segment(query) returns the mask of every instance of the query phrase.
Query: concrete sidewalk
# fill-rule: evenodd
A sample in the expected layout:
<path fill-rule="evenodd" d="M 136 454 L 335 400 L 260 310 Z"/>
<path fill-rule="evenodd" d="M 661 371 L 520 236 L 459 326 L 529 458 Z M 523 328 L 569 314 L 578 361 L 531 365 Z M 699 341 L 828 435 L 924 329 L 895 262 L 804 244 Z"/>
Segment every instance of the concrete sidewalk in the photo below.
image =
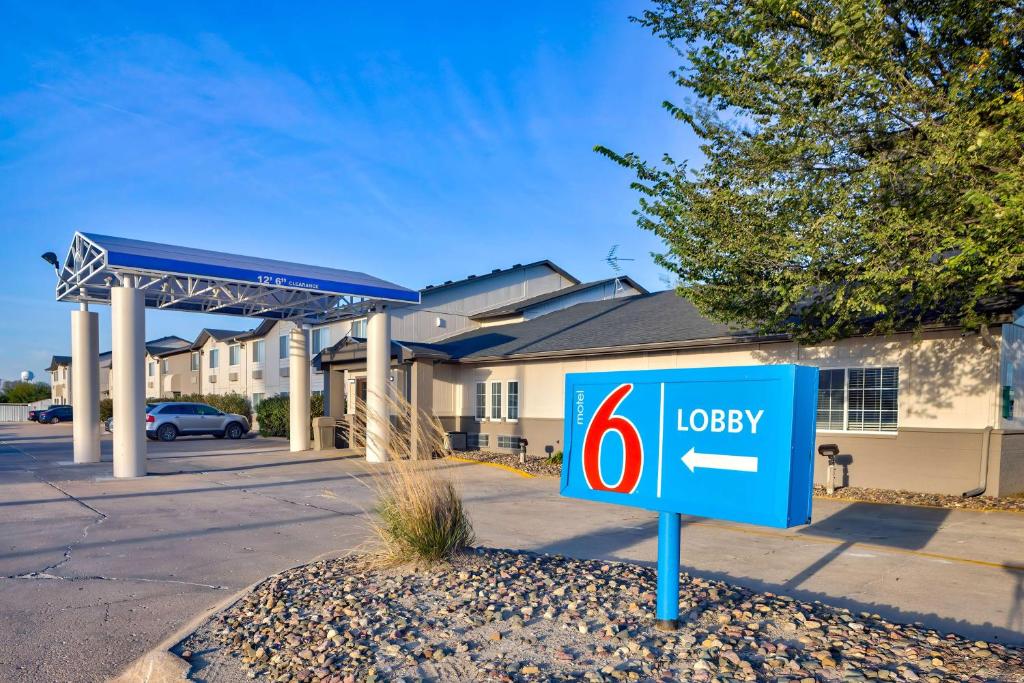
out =
<path fill-rule="evenodd" d="M 347 552 L 366 540 L 365 510 L 372 504 L 372 474 L 361 461 L 313 453 L 289 454 L 281 441 L 254 439 L 236 442 L 194 438 L 151 448 L 150 477 L 138 480 L 110 481 L 110 462 L 83 466 L 60 465 L 71 460 L 70 426 L 0 425 L 0 590 L 0 679 L 7 681 L 98 681 L 114 674 L 202 612 L 267 575 L 318 556 Z M 969 512 L 816 501 L 813 525 L 788 532 L 689 518 L 683 530 L 683 560 L 686 570 L 767 590 L 840 604 L 979 638 L 1024 644 L 1024 515 Z M 527 479 L 483 465 L 440 464 L 462 488 L 482 544 L 649 563 L 655 560 L 656 517 L 648 512 L 560 499 L 554 479 Z"/>

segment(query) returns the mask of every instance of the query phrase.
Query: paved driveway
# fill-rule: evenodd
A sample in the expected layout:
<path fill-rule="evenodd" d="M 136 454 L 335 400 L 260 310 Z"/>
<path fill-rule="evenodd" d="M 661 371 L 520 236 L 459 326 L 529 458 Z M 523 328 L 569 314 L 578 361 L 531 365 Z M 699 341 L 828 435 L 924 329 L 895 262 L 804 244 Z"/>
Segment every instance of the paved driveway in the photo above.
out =
<path fill-rule="evenodd" d="M 0 681 L 98 681 L 116 672 L 191 619 L 263 576 L 321 555 L 343 553 L 366 541 L 365 511 L 372 503 L 372 475 L 361 461 L 311 453 L 289 454 L 282 440 L 251 439 L 235 442 L 204 438 L 150 445 L 150 478 L 125 481 L 110 480 L 110 463 L 70 467 L 70 425 L 0 425 Z M 777 592 L 826 601 L 986 639 L 1024 644 L 1024 515 L 983 513 L 816 501 L 813 526 L 783 531 L 688 518 L 683 533 L 683 561 L 687 570 Z M 653 563 L 657 521 L 652 513 L 559 499 L 554 479 L 527 479 L 484 465 L 441 465 L 463 489 L 482 544 Z"/>

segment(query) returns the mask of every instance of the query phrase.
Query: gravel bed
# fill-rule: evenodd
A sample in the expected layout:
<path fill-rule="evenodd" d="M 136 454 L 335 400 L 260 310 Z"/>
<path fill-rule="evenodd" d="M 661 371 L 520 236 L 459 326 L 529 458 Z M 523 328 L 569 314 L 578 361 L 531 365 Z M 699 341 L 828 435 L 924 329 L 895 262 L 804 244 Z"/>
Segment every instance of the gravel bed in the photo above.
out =
<path fill-rule="evenodd" d="M 421 570 L 373 570 L 353 557 L 314 563 L 273 576 L 179 645 L 176 651 L 194 661 L 219 650 L 223 671 L 233 667 L 234 673 L 218 680 L 366 682 L 382 680 L 495 681 L 699 681 L 751 680 L 788 681 L 1024 681 L 1024 651 L 883 620 L 878 617 L 683 575 L 681 586 L 682 629 L 670 634 L 653 629 L 655 571 L 642 566 L 481 548 L 449 564 Z"/>
<path fill-rule="evenodd" d="M 481 450 L 471 450 L 469 451 L 455 451 L 451 454 L 456 457 L 490 463 L 495 463 L 507 466 L 539 476 L 561 476 L 561 463 L 550 463 L 546 457 L 527 456 L 524 464 L 520 464 L 519 453 L 505 453 Z"/>
<path fill-rule="evenodd" d="M 834 494 L 828 495 L 823 486 L 815 486 L 813 495 L 827 498 L 899 505 L 920 505 L 956 509 L 979 510 L 992 510 L 1024 512 L 1024 496 L 1016 497 L 1000 497 L 980 496 L 968 498 L 952 495 L 910 492 L 910 491 L 849 487 L 837 489 Z"/>

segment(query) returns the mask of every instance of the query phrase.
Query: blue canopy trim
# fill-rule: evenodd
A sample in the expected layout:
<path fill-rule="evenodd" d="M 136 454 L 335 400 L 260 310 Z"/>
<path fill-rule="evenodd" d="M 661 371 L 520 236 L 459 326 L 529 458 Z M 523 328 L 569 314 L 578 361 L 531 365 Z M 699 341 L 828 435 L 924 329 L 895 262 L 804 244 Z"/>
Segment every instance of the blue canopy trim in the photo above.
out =
<path fill-rule="evenodd" d="M 420 303 L 418 292 L 361 272 L 298 264 L 271 259 L 241 256 L 206 250 L 89 233 L 76 233 L 60 274 L 57 290 L 57 300 L 109 303 L 111 287 L 120 285 L 127 277 L 146 292 L 146 305 L 150 307 L 244 316 L 319 322 L 358 314 L 372 301 Z"/>

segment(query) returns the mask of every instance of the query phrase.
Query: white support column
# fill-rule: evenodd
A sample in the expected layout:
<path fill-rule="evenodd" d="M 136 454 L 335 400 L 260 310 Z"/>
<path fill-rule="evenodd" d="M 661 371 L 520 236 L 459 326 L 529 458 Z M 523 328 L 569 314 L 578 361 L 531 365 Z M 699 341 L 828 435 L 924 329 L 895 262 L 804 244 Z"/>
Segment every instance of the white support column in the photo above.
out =
<path fill-rule="evenodd" d="M 72 401 L 75 418 L 73 422 L 73 441 L 74 463 L 79 464 L 100 462 L 99 376 L 98 351 L 98 314 L 88 311 L 88 304 L 82 302 L 80 310 L 71 312 L 72 366 Z"/>
<path fill-rule="evenodd" d="M 290 452 L 309 450 L 311 425 L 310 410 L 310 362 L 307 330 L 301 327 L 297 327 L 289 333 L 289 399 L 290 421 Z"/>
<path fill-rule="evenodd" d="M 134 287 L 134 282 L 130 280 L 111 290 L 113 387 L 112 394 L 114 402 L 113 453 L 113 475 L 118 478 L 129 478 L 145 476 L 147 472 L 145 425 L 145 325 L 144 292 Z"/>
<path fill-rule="evenodd" d="M 367 339 L 366 458 L 368 462 L 383 462 L 388 460 L 388 445 L 390 434 L 390 423 L 388 405 L 391 342 L 390 337 L 390 317 L 387 308 L 382 304 L 377 304 L 373 310 L 369 312 L 367 323 Z"/>

